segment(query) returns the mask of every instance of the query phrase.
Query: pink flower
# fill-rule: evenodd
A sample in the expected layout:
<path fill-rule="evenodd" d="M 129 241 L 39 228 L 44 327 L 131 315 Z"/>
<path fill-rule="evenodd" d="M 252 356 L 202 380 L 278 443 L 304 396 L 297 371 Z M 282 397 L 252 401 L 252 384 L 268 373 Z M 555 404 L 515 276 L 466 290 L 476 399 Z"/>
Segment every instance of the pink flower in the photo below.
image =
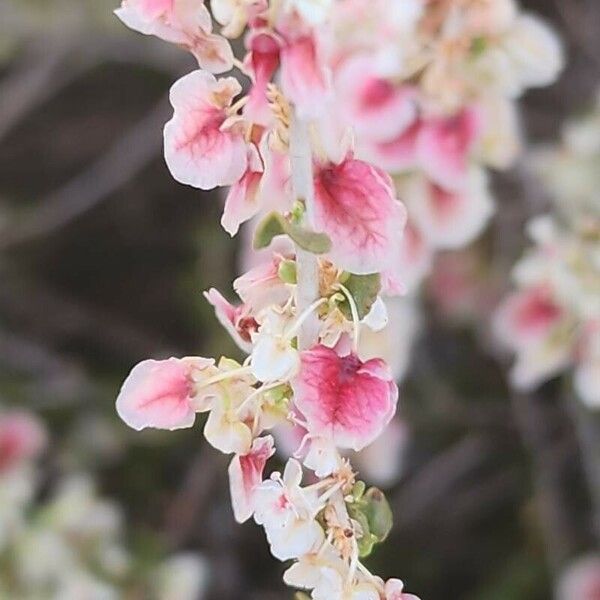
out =
<path fill-rule="evenodd" d="M 268 127 L 272 120 L 272 115 L 267 98 L 267 88 L 280 64 L 280 53 L 282 41 L 270 32 L 259 31 L 250 34 L 247 41 L 247 46 L 249 50 L 245 63 L 252 75 L 253 83 L 248 96 L 248 102 L 244 109 L 244 115 L 248 120 Z"/>
<path fill-rule="evenodd" d="M 455 116 L 430 119 L 424 122 L 418 135 L 416 150 L 420 166 L 430 179 L 447 189 L 456 189 L 462 186 L 467 176 L 470 155 L 483 130 L 483 125 L 480 112 L 473 108 L 466 108 Z"/>
<path fill-rule="evenodd" d="M 231 336 L 241 350 L 250 353 L 252 349 L 251 334 L 258 329 L 258 324 L 254 318 L 250 313 L 249 307 L 245 305 L 235 306 L 226 300 L 218 290 L 211 288 L 209 291 L 204 293 L 205 297 L 214 308 L 217 319 Z"/>
<path fill-rule="evenodd" d="M 167 164 L 174 178 L 181 183 L 187 184 L 200 189 L 208 190 L 220 186 L 233 185 L 241 179 L 248 167 L 247 147 L 239 119 L 229 117 L 228 110 L 234 97 L 241 92 L 241 85 L 232 77 L 217 80 L 212 74 L 198 70 L 187 75 L 173 85 L 170 96 L 174 111 L 173 119 L 165 126 L 165 156 Z"/>
<path fill-rule="evenodd" d="M 344 121 L 354 129 L 360 139 L 385 142 L 398 138 L 417 119 L 416 91 L 408 86 L 398 86 L 391 81 L 377 75 L 374 70 L 372 57 L 358 56 L 343 63 L 336 75 L 336 86 L 339 97 L 344 99 L 340 108 L 344 115 Z"/>
<path fill-rule="evenodd" d="M 262 482 L 264 469 L 268 460 L 275 453 L 273 436 L 267 436 L 254 440 L 251 450 L 247 455 L 235 455 L 229 467 L 230 490 L 234 515 L 237 522 L 242 523 L 250 519 L 254 511 L 253 506 L 253 495 L 256 487 Z"/>
<path fill-rule="evenodd" d="M 330 75 L 325 66 L 325 62 L 319 54 L 316 38 L 311 34 L 307 33 L 297 37 L 287 36 L 281 51 L 281 83 L 284 94 L 293 102 L 300 117 L 304 118 L 317 116 L 322 110 L 330 91 Z"/>
<path fill-rule="evenodd" d="M 235 290 L 245 304 L 251 306 L 253 311 L 258 312 L 271 306 L 284 304 L 290 297 L 290 288 L 279 278 L 279 267 L 284 259 L 281 255 L 275 254 L 234 281 Z"/>
<path fill-rule="evenodd" d="M 210 15 L 203 3 L 186 0 L 123 0 L 121 7 L 114 12 L 118 18 L 130 28 L 146 35 L 154 35 L 168 42 L 184 46 L 195 56 L 201 68 L 216 73 L 222 73 L 230 70 L 233 66 L 233 53 L 229 42 L 222 37 L 212 33 L 212 24 Z"/>
<path fill-rule="evenodd" d="M 173 430 L 192 427 L 194 423 L 196 411 L 193 404 L 193 399 L 195 394 L 193 376 L 194 370 L 201 370 L 214 366 L 212 360 L 198 358 L 170 359 L 161 361 L 147 360 L 135 366 L 123 384 L 116 401 L 117 412 L 123 421 L 130 427 L 139 431 L 148 427 L 159 429 Z"/>
<path fill-rule="evenodd" d="M 240 180 L 231 187 L 227 196 L 221 223 L 224 229 L 233 237 L 239 230 L 240 225 L 255 216 L 259 211 L 261 207 L 259 193 L 259 188 L 264 169 L 258 151 L 254 145 L 248 145 L 248 153 L 247 168 Z"/>
<path fill-rule="evenodd" d="M 479 234 L 493 214 L 494 205 L 488 187 L 487 178 L 484 170 L 473 168 L 465 177 L 464 185 L 458 189 L 447 189 L 422 177 L 415 177 L 409 188 L 411 215 L 430 244 L 439 249 L 455 249 L 467 245 Z"/>
<path fill-rule="evenodd" d="M 33 459 L 43 450 L 47 442 L 46 433 L 40 421 L 32 415 L 25 412 L 15 412 L 0 414 L 0 473 L 10 469 L 25 461 Z"/>
<path fill-rule="evenodd" d="M 333 350 L 320 345 L 301 353 L 301 371 L 292 383 L 295 395 L 295 404 L 306 420 L 310 436 L 331 440 L 338 447 L 359 451 L 374 441 L 390 421 L 396 409 L 398 390 L 387 366 L 382 360 L 374 359 L 363 363 L 353 354 L 341 357 Z"/>
<path fill-rule="evenodd" d="M 552 297 L 546 286 L 542 285 L 528 289 L 515 292 L 504 301 L 496 315 L 495 328 L 500 339 L 509 347 L 517 350 L 541 343 L 548 337 L 550 331 L 564 319 L 565 313 L 563 309 Z"/>
<path fill-rule="evenodd" d="M 399 255 L 402 236 L 406 221 L 406 211 L 403 205 L 396 200 L 392 181 L 388 175 L 374 166 L 348 155 L 340 164 L 328 163 L 316 165 L 314 178 L 315 192 L 315 228 L 325 233 L 331 238 L 333 249 L 330 254 L 332 261 L 341 268 L 356 274 L 368 274 L 382 271 Z"/>
<path fill-rule="evenodd" d="M 592 555 L 581 557 L 576 560 L 566 568 L 558 583 L 557 596 L 557 600 L 597 600 L 600 596 L 600 557 L 597 553 Z"/>

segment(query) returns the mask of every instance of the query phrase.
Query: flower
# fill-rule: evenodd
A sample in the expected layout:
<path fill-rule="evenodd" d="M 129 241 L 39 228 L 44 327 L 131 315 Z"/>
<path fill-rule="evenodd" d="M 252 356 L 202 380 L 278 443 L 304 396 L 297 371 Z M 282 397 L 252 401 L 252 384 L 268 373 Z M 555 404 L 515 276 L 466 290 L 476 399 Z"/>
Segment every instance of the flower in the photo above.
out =
<path fill-rule="evenodd" d="M 383 271 L 400 253 L 400 245 L 406 221 L 406 211 L 403 205 L 396 199 L 392 181 L 386 173 L 368 163 L 354 158 L 350 154 L 339 164 L 328 162 L 316 164 L 314 179 L 315 191 L 315 212 L 314 225 L 316 229 L 327 234 L 332 242 L 331 260 L 339 267 L 356 274 L 368 274 Z"/>
<path fill-rule="evenodd" d="M 398 579 L 389 579 L 385 585 L 385 600 L 419 600 L 415 595 L 404 593 L 404 585 L 402 581 Z"/>
<path fill-rule="evenodd" d="M 262 438 L 258 438 L 253 442 L 251 450 L 247 454 L 234 456 L 229 466 L 230 490 L 234 515 L 237 522 L 242 523 L 251 518 L 254 510 L 254 492 L 257 486 L 262 482 L 264 469 L 267 461 L 275 453 L 273 436 L 267 436 Z"/>
<path fill-rule="evenodd" d="M 166 162 L 174 178 L 181 183 L 205 190 L 209 190 L 219 186 L 233 185 L 241 179 L 248 167 L 247 148 L 239 119 L 229 119 L 228 111 L 234 97 L 241 93 L 241 87 L 236 79 L 229 77 L 218 80 L 211 74 L 205 71 L 197 70 L 185 76 L 175 83 L 171 89 L 170 98 L 174 111 L 174 117 L 165 125 L 164 137 Z"/>
<path fill-rule="evenodd" d="M 129 426 L 138 431 L 148 427 L 171 430 L 192 427 L 195 421 L 194 395 L 195 391 L 193 375 L 196 370 L 201 371 L 213 365 L 215 361 L 199 358 L 170 359 L 160 361 L 147 359 L 135 366 L 124 382 L 116 401 L 117 412 L 123 421 Z"/>
<path fill-rule="evenodd" d="M 186 0 L 123 0 L 121 7 L 114 12 L 118 18 L 128 27 L 146 35 L 154 35 L 166 41 L 184 46 L 195 56 L 201 68 L 216 73 L 222 73 L 230 70 L 233 65 L 233 53 L 230 45 L 223 37 L 212 34 L 212 23 L 210 13 L 204 5 Z"/>
<path fill-rule="evenodd" d="M 307 554 L 317 551 L 324 541 L 324 531 L 315 519 L 318 507 L 316 495 L 301 488 L 302 472 L 300 464 L 292 458 L 287 463 L 282 477 L 265 481 L 254 489 L 254 518 L 258 525 L 263 525 L 270 545 L 272 554 L 281 561 L 298 558 Z"/>
<path fill-rule="evenodd" d="M 340 356 L 333 350 L 323 346 L 317 346 L 301 353 L 301 373 L 292 381 L 295 405 L 307 421 L 309 435 L 330 440 L 338 447 L 359 451 L 374 441 L 391 419 L 396 409 L 398 390 L 384 361 L 376 359 L 363 362 L 355 355 Z"/>

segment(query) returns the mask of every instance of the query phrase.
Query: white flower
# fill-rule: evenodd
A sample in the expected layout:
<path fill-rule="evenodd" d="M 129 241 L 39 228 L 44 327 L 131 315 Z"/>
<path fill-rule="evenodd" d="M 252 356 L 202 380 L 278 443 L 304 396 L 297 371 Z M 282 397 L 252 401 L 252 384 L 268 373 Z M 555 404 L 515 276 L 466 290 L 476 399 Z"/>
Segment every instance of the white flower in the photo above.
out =
<path fill-rule="evenodd" d="M 265 481 L 257 487 L 254 493 L 255 512 L 254 517 L 258 524 L 263 525 L 274 556 L 282 561 L 299 557 L 317 550 L 324 541 L 324 531 L 315 519 L 317 507 L 317 496 L 301 488 L 302 470 L 300 465 L 295 459 L 290 459 L 287 464 L 282 479 L 273 479 Z"/>

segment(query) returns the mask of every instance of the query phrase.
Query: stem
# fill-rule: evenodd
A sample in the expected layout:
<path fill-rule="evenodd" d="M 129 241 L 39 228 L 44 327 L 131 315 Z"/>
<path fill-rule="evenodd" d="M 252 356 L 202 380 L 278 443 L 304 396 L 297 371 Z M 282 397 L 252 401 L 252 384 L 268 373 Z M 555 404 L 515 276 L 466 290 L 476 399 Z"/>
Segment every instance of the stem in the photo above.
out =
<path fill-rule="evenodd" d="M 290 151 L 292 167 L 292 180 L 294 194 L 296 198 L 304 201 L 306 209 L 304 223 L 307 227 L 312 228 L 314 220 L 314 192 L 312 154 L 308 127 L 308 123 L 298 119 L 295 114 L 292 121 L 290 136 Z M 318 261 L 316 256 L 296 246 L 297 278 L 296 294 L 297 310 L 301 314 L 319 298 L 319 270 Z M 310 348 L 318 339 L 318 318 L 313 313 L 303 324 L 299 333 L 299 350 Z"/>

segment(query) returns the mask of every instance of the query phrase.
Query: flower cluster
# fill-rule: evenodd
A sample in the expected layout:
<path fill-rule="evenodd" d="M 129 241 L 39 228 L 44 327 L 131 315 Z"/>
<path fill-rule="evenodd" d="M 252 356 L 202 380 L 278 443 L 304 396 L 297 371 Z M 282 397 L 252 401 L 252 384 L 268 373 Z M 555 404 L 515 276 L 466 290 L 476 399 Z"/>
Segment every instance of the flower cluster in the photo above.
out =
<path fill-rule="evenodd" d="M 4 411 L 0 416 L 0 597 L 33 600 L 37 598 L 68 599 L 78 600 L 83 598 L 112 600 L 131 593 L 158 600 L 190 600 L 198 598 L 203 589 L 205 576 L 203 565 L 198 557 L 182 554 L 160 564 L 154 564 L 145 581 L 133 576 L 140 567 L 122 545 L 122 515 L 116 505 L 97 496 L 92 480 L 88 476 L 77 474 L 66 477 L 44 502 L 37 502 L 38 482 L 36 461 L 47 445 L 47 434 L 39 421 L 30 413 Z"/>
<path fill-rule="evenodd" d="M 361 561 L 391 530 L 391 510 L 382 492 L 359 481 L 346 456 L 370 446 L 382 433 L 395 414 L 399 392 L 390 367 L 361 339 L 384 328 L 389 318 L 382 296 L 402 289 L 397 267 L 404 240 L 406 209 L 398 199 L 393 179 L 381 168 L 359 157 L 350 131 L 332 129 L 334 81 L 326 39 L 335 40 L 332 28 L 335 3 L 324 1 L 213 0 L 212 15 L 221 26 L 221 35 L 214 35 L 209 11 L 200 0 L 125 0 L 116 14 L 130 27 L 185 47 L 197 58 L 200 67 L 173 84 L 170 96 L 174 114 L 164 130 L 166 162 L 176 181 L 204 190 L 229 186 L 221 225 L 234 236 L 242 223 L 256 218 L 253 246 L 267 256 L 233 283 L 240 301 L 233 305 L 214 288 L 204 294 L 221 322 L 247 357 L 241 364 L 229 358 L 186 357 L 143 361 L 132 370 L 117 399 L 117 413 L 133 429 L 155 428 L 171 430 L 193 426 L 199 413 L 205 413 L 204 434 L 210 445 L 231 457 L 229 472 L 233 514 L 240 523 L 252 518 L 263 527 L 275 558 L 295 561 L 284 576 L 288 585 L 309 591 L 314 599 L 408 600 L 400 580 L 384 581 L 370 573 Z M 263 474 L 275 450 L 275 429 L 294 429 L 297 441 L 282 473 Z M 234 77 L 215 77 L 235 65 L 252 80 L 247 95 Z M 227 40 L 245 33 L 245 60 L 235 60 Z"/>
<path fill-rule="evenodd" d="M 332 3 L 331 31 L 321 36 L 326 60 L 331 70 L 331 91 L 324 119 L 334 132 L 352 126 L 355 135 L 357 155 L 388 171 L 393 176 L 397 191 L 408 207 L 409 226 L 396 265 L 388 275 L 413 290 L 429 270 L 433 253 L 437 250 L 456 249 L 469 243 L 479 234 L 493 213 L 493 203 L 488 183 L 487 168 L 509 168 L 520 151 L 521 139 L 516 100 L 527 88 L 548 85 L 555 80 L 563 64 L 562 50 L 554 32 L 537 17 L 521 12 L 515 0 L 411 0 L 392 2 L 381 0 L 342 0 Z"/>
<path fill-rule="evenodd" d="M 573 367 L 575 387 L 582 400 L 591 407 L 600 408 L 600 199 L 597 185 L 600 162 L 600 101 L 590 114 L 566 124 L 562 144 L 555 148 L 544 148 L 534 154 L 533 163 L 555 197 L 555 213 L 534 219 L 528 228 L 535 245 L 516 266 L 514 274 L 518 289 L 504 301 L 496 316 L 498 336 L 518 355 L 512 374 L 513 383 L 520 388 L 531 388 Z"/>

